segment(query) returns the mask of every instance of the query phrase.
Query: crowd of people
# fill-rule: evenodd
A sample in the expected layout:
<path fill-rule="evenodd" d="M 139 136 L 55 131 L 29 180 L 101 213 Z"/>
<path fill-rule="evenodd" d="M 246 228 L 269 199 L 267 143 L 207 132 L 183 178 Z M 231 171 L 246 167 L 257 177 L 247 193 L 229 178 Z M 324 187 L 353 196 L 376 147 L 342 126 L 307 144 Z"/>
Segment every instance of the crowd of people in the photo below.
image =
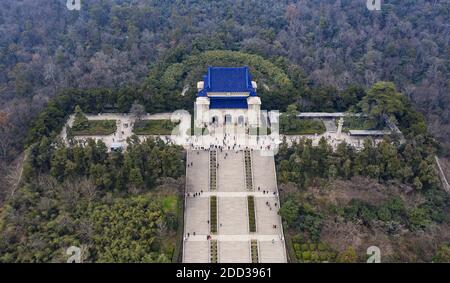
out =
<path fill-rule="evenodd" d="M 253 149 L 266 150 L 272 150 L 276 149 L 281 142 L 280 140 L 274 137 L 270 136 L 254 136 L 245 134 L 239 135 L 235 135 L 228 133 L 223 133 L 223 135 L 190 136 L 185 139 L 185 142 L 189 149 L 196 150 L 206 150 L 210 149 L 229 150 L 243 150 L 247 148 Z"/>

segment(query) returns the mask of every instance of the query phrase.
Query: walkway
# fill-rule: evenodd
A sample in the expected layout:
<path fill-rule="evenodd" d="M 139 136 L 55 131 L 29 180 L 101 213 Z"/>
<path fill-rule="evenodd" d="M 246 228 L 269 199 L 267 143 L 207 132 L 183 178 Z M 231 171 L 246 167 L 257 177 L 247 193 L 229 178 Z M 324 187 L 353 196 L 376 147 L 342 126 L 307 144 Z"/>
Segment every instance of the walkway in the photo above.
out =
<path fill-rule="evenodd" d="M 118 144 L 122 145 L 125 150 L 127 146 L 126 140 L 133 135 L 133 127 L 136 119 L 134 115 L 129 114 L 125 113 L 103 113 L 98 115 L 88 114 L 85 115 L 88 120 L 112 120 L 116 121 L 117 128 L 116 132 L 110 135 L 103 135 L 75 136 L 74 138 L 80 141 L 84 141 L 88 139 L 92 139 L 98 141 L 102 141 L 106 144 L 107 148 L 111 148 L 114 144 Z M 147 114 L 142 116 L 140 120 L 170 120 L 172 113 L 160 113 L 156 114 Z M 67 144 L 67 128 L 72 127 L 74 120 L 75 115 L 71 114 L 61 132 L 60 136 Z M 145 136 L 141 136 L 141 139 L 145 139 Z"/>

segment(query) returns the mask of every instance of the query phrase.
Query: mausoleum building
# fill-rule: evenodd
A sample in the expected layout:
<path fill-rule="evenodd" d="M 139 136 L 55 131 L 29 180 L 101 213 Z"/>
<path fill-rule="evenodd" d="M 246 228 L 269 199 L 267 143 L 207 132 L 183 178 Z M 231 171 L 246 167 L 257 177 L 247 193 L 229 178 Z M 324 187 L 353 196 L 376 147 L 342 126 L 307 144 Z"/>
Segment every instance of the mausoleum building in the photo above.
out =
<path fill-rule="evenodd" d="M 195 107 L 195 121 L 197 127 L 204 127 L 210 125 L 215 125 L 219 126 L 226 125 L 235 125 L 255 127 L 259 127 L 259 119 L 260 115 L 261 101 L 256 92 L 257 84 L 253 81 L 248 66 L 243 67 L 209 67 L 208 72 L 204 77 L 203 81 L 197 83 L 198 92 Z"/>

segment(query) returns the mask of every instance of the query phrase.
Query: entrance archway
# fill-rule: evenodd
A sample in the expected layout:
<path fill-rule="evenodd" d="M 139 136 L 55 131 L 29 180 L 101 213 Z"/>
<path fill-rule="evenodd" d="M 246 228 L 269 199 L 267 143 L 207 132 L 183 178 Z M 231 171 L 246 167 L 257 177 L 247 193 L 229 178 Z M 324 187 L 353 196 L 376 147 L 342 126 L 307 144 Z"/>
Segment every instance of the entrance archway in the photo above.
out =
<path fill-rule="evenodd" d="M 244 115 L 243 117 L 242 115 L 238 117 L 238 125 L 243 126 L 245 122 L 245 120 Z"/>
<path fill-rule="evenodd" d="M 225 124 L 231 124 L 232 122 L 232 116 L 230 114 L 226 114 L 225 117 Z"/>
<path fill-rule="evenodd" d="M 217 124 L 219 121 L 218 116 L 213 116 L 212 119 L 212 124 Z"/>

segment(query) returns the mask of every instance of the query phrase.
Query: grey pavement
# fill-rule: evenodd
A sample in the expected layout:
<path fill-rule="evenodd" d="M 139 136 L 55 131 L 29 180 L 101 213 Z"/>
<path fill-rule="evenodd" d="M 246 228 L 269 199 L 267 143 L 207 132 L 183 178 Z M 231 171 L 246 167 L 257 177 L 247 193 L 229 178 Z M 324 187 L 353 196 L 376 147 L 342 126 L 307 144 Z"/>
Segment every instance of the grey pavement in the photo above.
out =
<path fill-rule="evenodd" d="M 337 129 L 336 124 L 334 119 L 324 119 L 322 120 L 326 128 L 326 131 L 329 132 L 337 132 Z"/>
<path fill-rule="evenodd" d="M 248 227 L 247 204 L 247 197 L 232 197 L 230 198 L 218 198 L 219 203 L 218 208 L 218 229 L 219 235 L 248 234 L 249 230 Z M 222 224 L 222 226 L 219 225 Z"/>
<path fill-rule="evenodd" d="M 255 198 L 256 212 L 257 226 L 257 230 L 258 234 L 262 234 L 266 235 L 269 234 L 280 235 L 282 234 L 280 221 L 278 213 L 278 209 L 279 205 L 278 202 L 278 198 L 274 197 L 269 197 L 265 198 Z M 269 206 L 266 205 L 266 202 L 269 202 Z M 275 207 L 275 203 L 277 203 L 277 207 Z M 276 225 L 276 228 L 273 227 Z"/>
<path fill-rule="evenodd" d="M 194 165 L 187 167 L 186 186 L 188 192 L 200 192 L 202 189 L 204 192 L 209 191 L 209 151 L 201 151 L 203 150 L 197 151 L 191 150 L 188 151 L 189 157 L 188 156 L 189 161 L 188 162 Z"/>
<path fill-rule="evenodd" d="M 186 198 L 185 217 L 185 230 L 184 234 L 186 235 L 188 233 L 193 234 L 194 231 L 197 234 L 203 234 L 205 235 L 209 233 L 209 226 L 208 222 L 209 218 L 209 198 Z"/>
<path fill-rule="evenodd" d="M 209 241 L 203 240 L 205 241 L 184 241 L 184 247 L 183 262 L 188 263 L 205 263 L 209 262 L 210 258 L 209 251 Z"/>
<path fill-rule="evenodd" d="M 250 249 L 250 245 L 249 241 L 219 241 L 219 263 L 251 263 Z"/>
<path fill-rule="evenodd" d="M 218 151 L 218 158 L 217 160 L 219 164 L 218 173 L 218 191 L 223 192 L 242 192 L 246 191 L 245 184 L 244 157 L 244 153 L 241 151 L 236 152 L 236 151 Z M 225 157 L 226 153 L 227 155 L 226 160 Z"/>
<path fill-rule="evenodd" d="M 272 194 L 277 190 L 277 186 L 276 175 L 274 164 L 274 160 L 273 156 L 266 156 L 262 155 L 260 151 L 252 151 L 252 155 L 253 177 L 254 175 L 253 182 L 253 186 L 256 192 L 261 192 L 264 190 L 268 191 Z M 260 190 L 257 189 L 260 187 Z"/>
<path fill-rule="evenodd" d="M 264 241 L 258 241 L 259 251 L 259 262 L 262 263 L 284 263 L 288 261 L 286 261 L 284 241 L 282 241 L 275 239 L 274 242 L 268 241 L 270 242 Z"/>

